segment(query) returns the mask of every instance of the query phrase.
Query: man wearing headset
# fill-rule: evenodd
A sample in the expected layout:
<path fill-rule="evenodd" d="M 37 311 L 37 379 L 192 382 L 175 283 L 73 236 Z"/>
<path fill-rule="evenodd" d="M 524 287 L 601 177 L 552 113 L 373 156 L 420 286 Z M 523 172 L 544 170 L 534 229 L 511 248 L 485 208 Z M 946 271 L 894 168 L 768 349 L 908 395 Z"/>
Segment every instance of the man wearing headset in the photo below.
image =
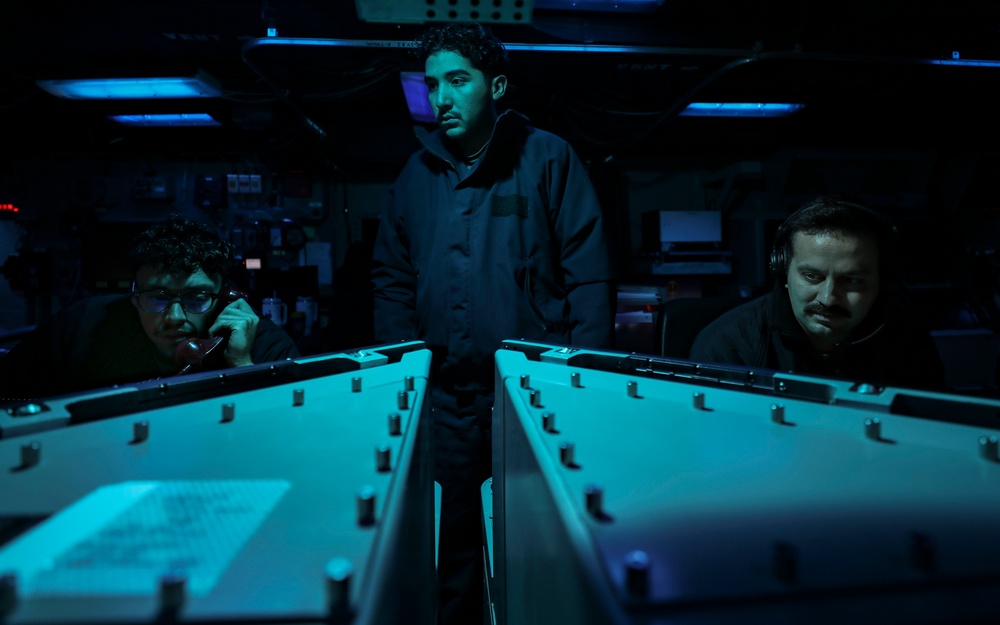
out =
<path fill-rule="evenodd" d="M 778 230 L 770 263 L 776 282 L 771 292 L 725 313 L 698 334 L 689 356 L 693 360 L 842 378 L 883 386 L 897 386 L 934 390 L 944 389 L 944 367 L 928 331 L 902 302 L 902 260 L 897 231 L 882 216 L 865 207 L 834 196 L 822 196 L 803 205 Z"/>

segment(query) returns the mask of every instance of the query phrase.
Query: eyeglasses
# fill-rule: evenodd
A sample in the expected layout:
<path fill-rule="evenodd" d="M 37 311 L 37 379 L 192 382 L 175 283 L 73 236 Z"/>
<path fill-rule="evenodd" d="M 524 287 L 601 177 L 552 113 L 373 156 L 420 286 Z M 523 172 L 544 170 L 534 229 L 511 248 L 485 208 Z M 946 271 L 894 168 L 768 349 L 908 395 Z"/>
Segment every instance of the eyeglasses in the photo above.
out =
<path fill-rule="evenodd" d="M 173 293 L 161 290 L 149 290 L 137 291 L 133 290 L 132 295 L 136 300 L 140 309 L 147 313 L 161 313 L 167 310 L 175 300 L 179 301 L 184 311 L 190 314 L 202 314 L 210 310 L 219 294 L 203 291 L 192 291 L 180 293 Z"/>

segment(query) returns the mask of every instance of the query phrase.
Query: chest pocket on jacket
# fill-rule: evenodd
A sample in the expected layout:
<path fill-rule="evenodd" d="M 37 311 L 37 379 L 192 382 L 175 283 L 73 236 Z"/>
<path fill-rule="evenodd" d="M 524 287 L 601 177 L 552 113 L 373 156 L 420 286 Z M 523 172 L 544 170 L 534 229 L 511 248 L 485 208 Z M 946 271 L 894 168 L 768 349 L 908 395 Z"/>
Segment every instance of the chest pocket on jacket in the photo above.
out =
<path fill-rule="evenodd" d="M 490 212 L 491 216 L 496 217 L 517 216 L 524 217 L 528 217 L 528 197 L 520 195 L 509 195 L 505 196 L 493 196 L 491 202 L 491 208 Z"/>

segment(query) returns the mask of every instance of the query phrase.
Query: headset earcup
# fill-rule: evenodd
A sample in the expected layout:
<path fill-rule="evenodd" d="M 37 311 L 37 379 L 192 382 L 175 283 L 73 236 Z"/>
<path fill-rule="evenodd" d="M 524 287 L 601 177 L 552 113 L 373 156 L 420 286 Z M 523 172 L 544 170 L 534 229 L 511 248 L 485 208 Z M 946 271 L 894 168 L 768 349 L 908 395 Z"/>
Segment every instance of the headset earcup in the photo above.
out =
<path fill-rule="evenodd" d="M 785 250 L 784 246 L 775 246 L 771 251 L 769 265 L 772 274 L 775 279 L 783 279 L 786 272 L 786 267 Z"/>

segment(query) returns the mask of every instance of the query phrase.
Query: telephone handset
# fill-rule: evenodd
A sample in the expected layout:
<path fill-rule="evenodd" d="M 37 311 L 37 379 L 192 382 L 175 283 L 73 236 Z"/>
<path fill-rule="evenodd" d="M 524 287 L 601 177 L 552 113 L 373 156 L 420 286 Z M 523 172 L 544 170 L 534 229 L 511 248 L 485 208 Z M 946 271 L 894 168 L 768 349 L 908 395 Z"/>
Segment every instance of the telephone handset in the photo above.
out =
<path fill-rule="evenodd" d="M 213 360 L 221 357 L 225 349 L 225 344 L 228 337 L 221 335 L 203 339 L 199 338 L 192 338 L 178 344 L 175 349 L 173 359 L 174 363 L 183 366 L 176 375 L 189 373 L 193 367 L 208 364 L 210 356 Z M 247 294 L 234 288 L 221 293 L 219 297 L 219 304 L 216 310 L 216 316 L 228 305 L 240 299 L 249 299 Z"/>

